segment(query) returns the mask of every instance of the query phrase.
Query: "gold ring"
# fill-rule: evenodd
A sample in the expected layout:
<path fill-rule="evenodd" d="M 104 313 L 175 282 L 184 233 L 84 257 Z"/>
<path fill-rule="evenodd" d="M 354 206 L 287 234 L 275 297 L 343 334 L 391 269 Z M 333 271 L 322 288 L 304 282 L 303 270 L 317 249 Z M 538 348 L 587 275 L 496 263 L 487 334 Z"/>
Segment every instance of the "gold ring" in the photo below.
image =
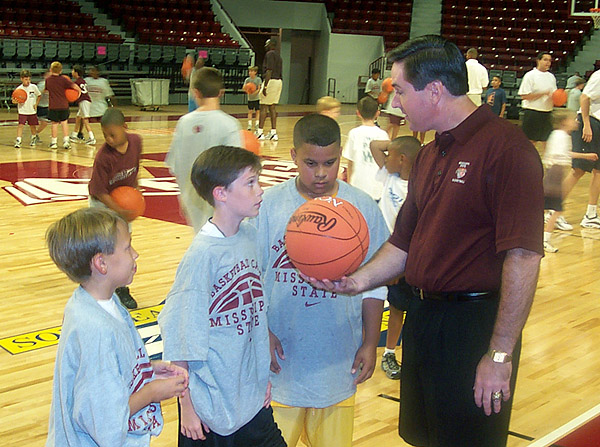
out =
<path fill-rule="evenodd" d="M 502 396 L 502 391 L 495 391 L 497 392 L 493 392 L 491 396 L 492 398 L 492 400 L 497 401 L 501 400 Z"/>

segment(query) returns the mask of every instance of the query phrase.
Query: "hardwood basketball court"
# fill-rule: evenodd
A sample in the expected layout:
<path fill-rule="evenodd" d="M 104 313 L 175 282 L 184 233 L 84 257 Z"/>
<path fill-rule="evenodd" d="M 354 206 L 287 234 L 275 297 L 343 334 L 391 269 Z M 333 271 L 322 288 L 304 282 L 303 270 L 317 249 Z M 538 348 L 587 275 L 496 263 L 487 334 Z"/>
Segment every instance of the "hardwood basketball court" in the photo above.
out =
<path fill-rule="evenodd" d="M 100 124 L 92 124 L 98 143 L 96 148 L 75 143 L 70 151 L 47 149 L 51 131 L 47 129 L 40 135 L 45 144 L 30 148 L 28 127 L 24 131 L 23 146 L 20 150 L 13 148 L 16 131 L 16 112 L 0 111 L 0 203 L 1 219 L 0 283 L 1 297 L 0 337 L 4 349 L 0 349 L 0 439 L 3 446 L 43 445 L 46 439 L 58 329 L 61 324 L 64 305 L 75 287 L 52 263 L 45 247 L 44 234 L 50 224 L 68 212 L 87 205 L 85 184 L 95 153 L 103 141 Z M 586 206 L 589 180 L 588 175 L 582 179 L 566 202 L 565 218 L 575 226 L 573 232 L 564 232 L 553 239 L 560 252 L 547 255 L 542 261 L 539 285 L 532 311 L 525 329 L 520 371 L 518 378 L 508 446 L 527 446 L 533 438 L 541 438 L 598 405 L 600 401 L 600 279 L 598 275 L 600 256 L 600 230 L 585 230 L 578 225 Z M 142 217 L 133 222 L 133 245 L 139 253 L 138 272 L 130 288 L 141 309 L 131 314 L 145 331 L 144 320 L 151 321 L 157 311 L 150 308 L 162 302 L 170 289 L 178 263 L 192 238 L 192 229 L 175 222 L 179 211 L 158 206 L 155 218 Z M 134 118 L 127 126 L 143 137 L 145 157 L 142 161 L 139 176 L 153 196 L 168 200 L 171 208 L 176 201 L 172 180 L 162 160 L 168 149 L 177 117 L 185 112 L 185 106 L 167 106 L 157 112 L 140 112 L 136 107 L 124 107 L 125 114 Z M 398 398 L 400 382 L 387 379 L 378 364 L 374 377 L 358 389 L 353 445 L 363 447 L 407 445 L 397 435 L 398 403 L 379 394 Z M 263 181 L 275 182 L 292 176 L 289 153 L 293 125 L 302 113 L 312 110 L 312 106 L 281 106 L 278 121 L 279 142 L 263 142 L 262 153 L 270 160 Z M 176 445 L 177 417 L 175 400 L 164 403 L 165 430 L 151 444 L 156 447 Z M 345 105 L 340 120 L 344 140 L 349 130 L 359 124 L 353 106 Z M 223 110 L 240 116 L 241 126 L 246 127 L 245 106 L 225 106 Z M 382 118 L 379 122 L 385 127 L 388 119 Z M 400 133 L 410 133 L 405 125 Z M 18 353 L 10 354 L 6 346 Z M 37 202 L 25 206 L 23 202 Z"/>

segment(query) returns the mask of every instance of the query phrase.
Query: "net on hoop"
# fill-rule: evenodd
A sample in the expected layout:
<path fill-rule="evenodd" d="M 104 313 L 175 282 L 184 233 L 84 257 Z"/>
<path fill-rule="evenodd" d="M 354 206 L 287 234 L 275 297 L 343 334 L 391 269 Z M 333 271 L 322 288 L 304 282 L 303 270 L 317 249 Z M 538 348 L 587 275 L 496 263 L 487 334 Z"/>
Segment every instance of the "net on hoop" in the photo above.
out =
<path fill-rule="evenodd" d="M 600 8 L 592 8 L 588 11 L 590 11 L 590 15 L 592 18 L 594 22 L 594 26 L 596 29 L 600 29 Z"/>

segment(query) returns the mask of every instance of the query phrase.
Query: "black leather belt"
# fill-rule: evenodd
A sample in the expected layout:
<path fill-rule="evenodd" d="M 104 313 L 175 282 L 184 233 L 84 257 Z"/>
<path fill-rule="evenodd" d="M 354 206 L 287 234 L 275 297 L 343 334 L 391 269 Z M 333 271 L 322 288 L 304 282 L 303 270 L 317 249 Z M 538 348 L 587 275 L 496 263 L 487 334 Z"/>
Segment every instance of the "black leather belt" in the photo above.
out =
<path fill-rule="evenodd" d="M 427 292 L 415 287 L 412 287 L 414 295 L 422 300 L 447 301 L 447 302 L 468 301 L 472 301 L 485 300 L 495 298 L 499 295 L 497 291 L 471 292 Z"/>

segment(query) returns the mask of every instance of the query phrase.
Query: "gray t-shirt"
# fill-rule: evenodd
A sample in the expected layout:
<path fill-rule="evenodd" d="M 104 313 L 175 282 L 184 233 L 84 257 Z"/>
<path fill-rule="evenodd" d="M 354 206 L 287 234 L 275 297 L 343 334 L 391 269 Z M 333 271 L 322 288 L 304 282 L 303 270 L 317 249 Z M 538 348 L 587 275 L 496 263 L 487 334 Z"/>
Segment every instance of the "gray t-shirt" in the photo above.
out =
<path fill-rule="evenodd" d="M 248 101 L 255 101 L 259 100 L 259 98 L 260 88 L 262 83 L 262 79 L 258 76 L 257 75 L 254 79 L 247 77 L 244 82 L 244 86 L 247 83 L 251 83 L 255 84 L 257 88 L 256 89 L 255 93 L 251 94 L 248 94 Z"/>

